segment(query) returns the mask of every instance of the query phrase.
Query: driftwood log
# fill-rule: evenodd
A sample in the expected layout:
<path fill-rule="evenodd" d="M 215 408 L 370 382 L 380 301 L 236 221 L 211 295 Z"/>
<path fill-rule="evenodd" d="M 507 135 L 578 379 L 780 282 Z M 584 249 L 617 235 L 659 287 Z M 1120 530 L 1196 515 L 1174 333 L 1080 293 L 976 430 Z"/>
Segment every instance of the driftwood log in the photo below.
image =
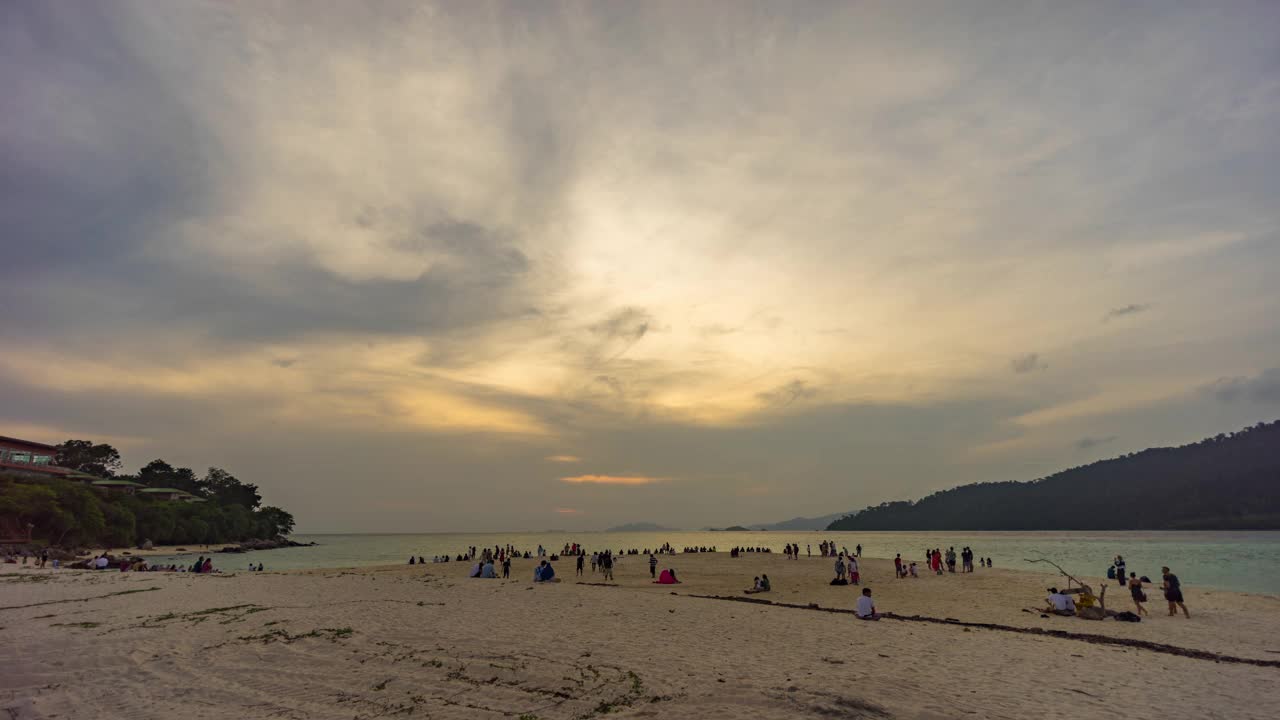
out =
<path fill-rule="evenodd" d="M 1042 557 L 1038 559 L 1022 559 L 1027 563 L 1046 563 L 1055 567 L 1061 574 L 1067 578 L 1069 583 L 1067 591 L 1077 594 L 1086 594 L 1098 598 L 1100 612 L 1082 614 L 1078 609 L 1077 616 L 1086 619 L 1102 620 L 1107 616 L 1105 605 L 1105 594 L 1107 587 L 1103 585 L 1101 594 L 1095 596 L 1091 587 L 1069 573 L 1056 563 Z M 1073 582 L 1080 586 L 1074 589 L 1069 586 Z M 1090 607 L 1082 609 L 1088 611 Z"/>

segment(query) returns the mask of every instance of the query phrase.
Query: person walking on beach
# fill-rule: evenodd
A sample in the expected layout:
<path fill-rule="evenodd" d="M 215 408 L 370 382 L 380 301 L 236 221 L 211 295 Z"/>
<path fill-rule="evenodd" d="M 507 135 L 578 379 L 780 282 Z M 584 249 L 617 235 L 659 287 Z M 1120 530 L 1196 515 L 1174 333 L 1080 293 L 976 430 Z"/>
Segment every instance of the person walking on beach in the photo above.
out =
<path fill-rule="evenodd" d="M 656 569 L 658 562 L 656 555 L 651 553 L 649 559 L 649 563 L 651 578 L 656 579 L 657 575 L 656 573 Z"/>
<path fill-rule="evenodd" d="M 613 560 L 611 551 L 605 551 L 602 555 L 601 560 L 603 571 L 603 579 L 609 581 L 613 581 Z"/>
<path fill-rule="evenodd" d="M 856 552 L 856 556 L 860 558 L 862 554 L 862 547 L 859 543 L 855 548 Z"/>
<path fill-rule="evenodd" d="M 576 561 L 576 576 L 580 577 L 584 575 L 585 556 L 578 554 Z"/>
<path fill-rule="evenodd" d="M 510 554 L 504 557 L 502 563 L 502 567 L 503 579 L 509 579 L 510 575 L 511 561 Z"/>
<path fill-rule="evenodd" d="M 806 547 L 807 557 L 810 558 L 812 557 L 811 548 L 811 544 L 807 544 Z"/>
<path fill-rule="evenodd" d="M 1142 583 L 1135 573 L 1131 572 L 1128 582 L 1128 586 L 1134 603 L 1137 609 L 1139 615 L 1149 615 L 1143 604 L 1148 599 L 1142 588 Z"/>
<path fill-rule="evenodd" d="M 1126 582 L 1126 563 L 1122 556 L 1117 555 L 1115 560 L 1116 578 L 1122 584 Z"/>
<path fill-rule="evenodd" d="M 1164 594 L 1168 604 L 1169 616 L 1176 616 L 1176 608 L 1180 608 L 1184 613 L 1185 617 L 1189 619 L 1189 612 L 1186 608 L 1178 577 L 1170 571 L 1169 567 L 1161 567 L 1162 575 Z"/>
<path fill-rule="evenodd" d="M 844 562 L 843 555 L 842 555 L 837 558 L 834 567 L 836 576 L 836 580 L 843 580 L 845 575 L 846 567 Z"/>
<path fill-rule="evenodd" d="M 860 575 L 858 563 L 854 556 L 849 556 L 847 567 L 850 585 L 859 585 Z"/>

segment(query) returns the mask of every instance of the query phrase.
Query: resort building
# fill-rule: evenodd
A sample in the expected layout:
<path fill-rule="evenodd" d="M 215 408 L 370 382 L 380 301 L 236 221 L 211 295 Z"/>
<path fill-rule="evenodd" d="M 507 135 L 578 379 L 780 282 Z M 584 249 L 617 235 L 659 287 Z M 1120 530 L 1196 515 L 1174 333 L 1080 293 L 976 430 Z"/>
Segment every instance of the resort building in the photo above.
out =
<path fill-rule="evenodd" d="M 172 488 L 161 488 L 143 487 L 136 492 L 142 496 L 160 500 L 191 502 L 204 502 L 205 500 L 180 489 Z"/>
<path fill-rule="evenodd" d="M 86 482 L 92 487 L 105 490 L 109 492 L 117 492 L 132 495 L 147 488 L 143 484 L 127 480 L 115 479 L 102 479 L 89 477 L 93 479 Z"/>
<path fill-rule="evenodd" d="M 74 470 L 53 465 L 53 460 L 56 454 L 56 446 L 0 435 L 0 472 L 7 472 L 15 474 L 76 479 L 75 476 L 84 474 Z"/>

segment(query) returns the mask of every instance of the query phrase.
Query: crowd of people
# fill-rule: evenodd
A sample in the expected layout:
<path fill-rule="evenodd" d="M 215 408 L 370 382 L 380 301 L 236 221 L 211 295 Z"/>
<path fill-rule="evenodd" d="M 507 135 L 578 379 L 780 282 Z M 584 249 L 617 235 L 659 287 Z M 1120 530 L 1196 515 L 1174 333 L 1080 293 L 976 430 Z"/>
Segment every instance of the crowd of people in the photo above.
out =
<path fill-rule="evenodd" d="M 599 576 L 605 582 L 615 582 L 614 571 L 624 556 L 646 556 L 651 582 L 658 584 L 680 584 L 674 568 L 659 569 L 659 556 L 675 556 L 678 550 L 668 542 L 654 548 L 589 551 L 578 542 L 564 543 L 559 554 L 551 554 L 540 544 L 534 552 L 522 551 L 511 545 L 483 548 L 469 547 L 455 556 L 443 555 L 432 556 L 431 563 L 472 560 L 470 578 L 510 578 L 512 558 L 539 559 L 534 571 L 534 583 L 559 582 L 553 562 L 563 557 L 574 558 L 575 577 Z M 1100 599 L 1086 589 L 1050 589 L 1043 612 L 1058 615 L 1093 617 L 1150 615 L 1144 604 L 1149 601 L 1143 586 L 1152 582 L 1146 577 L 1129 571 L 1122 556 L 1117 556 L 1107 570 L 1107 577 L 1129 590 L 1137 614 L 1102 611 Z M 957 550 L 955 546 L 925 548 L 922 562 L 904 560 L 900 553 L 894 557 L 895 578 L 920 579 L 920 564 L 935 575 L 974 573 L 977 567 L 994 568 L 993 558 L 979 556 L 967 545 Z M 832 584 L 859 587 L 856 612 L 861 619 L 878 619 L 882 616 L 875 606 L 860 565 L 863 547 L 858 543 L 852 551 L 830 540 L 823 540 L 816 545 L 819 557 L 834 559 Z M 1180 612 L 1189 617 L 1178 577 L 1166 568 L 1162 568 L 1161 587 L 1172 616 Z M 733 559 L 755 554 L 771 554 L 773 549 L 766 546 L 733 546 L 728 553 Z M 754 576 L 746 594 L 768 593 L 774 589 L 767 574 Z M 801 544 L 789 542 L 784 545 L 783 554 L 789 560 L 801 559 Z M 718 550 L 713 546 L 684 546 L 679 553 L 713 553 Z M 808 543 L 803 549 L 804 556 L 812 559 L 814 546 Z M 423 556 L 410 556 L 409 564 L 426 564 Z M 199 572 L 200 562 L 189 571 Z"/>

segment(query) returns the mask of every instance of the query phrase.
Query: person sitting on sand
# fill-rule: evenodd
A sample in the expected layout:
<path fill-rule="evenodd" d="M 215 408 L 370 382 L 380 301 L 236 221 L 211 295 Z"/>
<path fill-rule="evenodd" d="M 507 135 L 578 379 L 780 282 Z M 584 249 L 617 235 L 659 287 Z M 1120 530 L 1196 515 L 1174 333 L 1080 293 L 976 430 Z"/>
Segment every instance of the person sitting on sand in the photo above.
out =
<path fill-rule="evenodd" d="M 555 571 L 553 566 L 546 560 L 542 560 L 540 564 L 535 570 L 534 582 L 559 582 L 555 577 Z"/>
<path fill-rule="evenodd" d="M 494 565 L 491 557 L 483 566 L 480 577 L 486 579 L 495 579 L 496 575 Z"/>
<path fill-rule="evenodd" d="M 472 578 L 476 578 L 480 577 L 483 568 L 481 563 L 475 562 L 469 572 L 468 577 Z"/>
<path fill-rule="evenodd" d="M 908 572 L 910 577 L 918 579 L 917 563 L 913 561 L 909 563 Z"/>
<path fill-rule="evenodd" d="M 1074 616 L 1076 611 L 1074 599 L 1070 595 L 1062 593 L 1056 588 L 1049 588 L 1049 595 L 1047 599 L 1047 604 L 1046 608 L 1047 612 L 1063 616 Z"/>
<path fill-rule="evenodd" d="M 761 584 L 762 592 L 767 592 L 771 591 L 771 583 L 767 575 L 768 574 L 762 574 L 761 580 Z"/>
<path fill-rule="evenodd" d="M 661 571 L 658 580 L 654 581 L 657 584 L 680 584 L 680 581 L 676 577 L 675 571 L 671 569 L 665 569 Z"/>
<path fill-rule="evenodd" d="M 877 621 L 882 617 L 876 610 L 874 603 L 871 597 L 872 593 L 871 588 L 863 588 L 862 593 L 857 602 L 855 613 L 859 620 L 870 620 Z"/>
<path fill-rule="evenodd" d="M 759 576 L 753 578 L 753 587 L 744 591 L 747 594 L 752 594 L 762 592 L 762 588 L 761 583 Z"/>

